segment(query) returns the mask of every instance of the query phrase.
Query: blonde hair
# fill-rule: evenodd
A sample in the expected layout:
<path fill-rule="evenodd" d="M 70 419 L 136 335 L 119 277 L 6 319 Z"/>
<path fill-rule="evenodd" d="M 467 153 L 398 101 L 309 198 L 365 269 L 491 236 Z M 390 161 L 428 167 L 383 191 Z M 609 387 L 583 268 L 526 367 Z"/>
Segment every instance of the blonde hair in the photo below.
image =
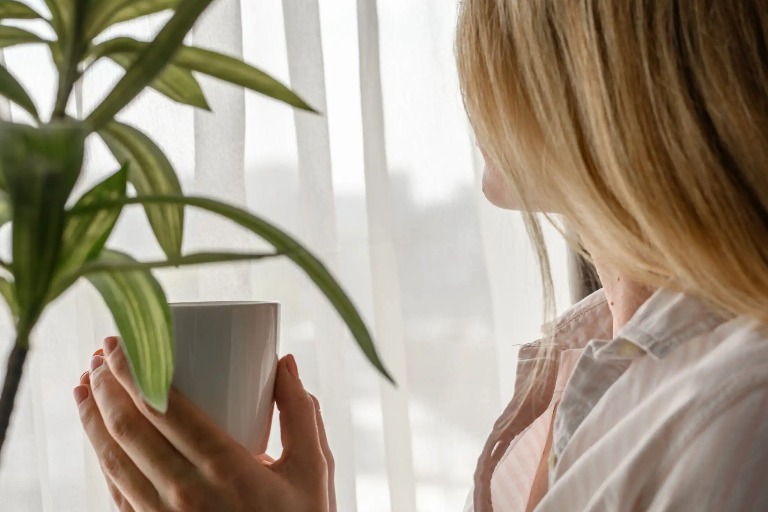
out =
<path fill-rule="evenodd" d="M 510 191 L 523 205 L 552 207 L 574 228 L 589 249 L 607 265 L 649 287 L 670 286 L 703 298 L 724 312 L 768 321 L 768 10 L 751 0 L 462 0 L 456 42 L 459 75 L 466 109 L 478 140 L 491 164 L 508 177 Z M 537 248 L 542 246 L 540 228 L 529 214 Z M 532 190 L 540 201 L 531 205 Z"/>
<path fill-rule="evenodd" d="M 698 296 L 728 315 L 747 315 L 768 323 L 768 11 L 755 0 L 462 0 L 456 39 L 458 69 L 466 110 L 488 163 L 503 173 L 509 184 L 507 192 L 528 211 L 541 208 L 559 213 L 583 240 L 568 240 L 582 253 L 585 246 L 607 266 L 641 284 L 654 288 L 664 285 Z M 540 225 L 530 212 L 526 220 L 541 261 L 547 296 L 551 296 L 551 282 Z M 548 379 L 539 378 L 557 366 L 540 364 L 521 393 L 535 398 L 534 389 L 544 395 Z M 476 504 L 490 507 L 489 489 L 485 486 L 476 491 Z M 546 396 L 532 402 L 546 408 Z M 551 343 L 542 350 L 547 357 L 553 349 Z"/>

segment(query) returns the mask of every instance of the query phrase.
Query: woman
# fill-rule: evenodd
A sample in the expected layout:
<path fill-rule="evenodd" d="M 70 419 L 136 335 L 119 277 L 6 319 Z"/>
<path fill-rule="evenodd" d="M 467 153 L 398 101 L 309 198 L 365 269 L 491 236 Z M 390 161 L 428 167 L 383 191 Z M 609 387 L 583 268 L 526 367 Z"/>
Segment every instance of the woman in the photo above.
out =
<path fill-rule="evenodd" d="M 768 488 L 762 481 L 768 469 L 768 61 L 768 13 L 757 0 L 463 0 L 458 28 L 457 53 L 465 105 L 487 164 L 483 189 L 490 200 L 501 207 L 556 213 L 578 237 L 573 246 L 592 256 L 605 287 L 567 311 L 542 340 L 522 348 L 515 396 L 495 426 L 477 465 L 471 511 L 685 510 L 710 511 L 768 510 Z M 304 391 L 291 355 L 280 361 L 276 393 L 285 451 L 279 461 L 253 457 L 219 431 L 183 398 L 173 393 L 167 416 L 154 414 L 140 402 L 130 382 L 123 355 L 110 338 L 75 391 L 85 429 L 98 454 L 116 500 L 124 510 L 334 511 L 333 465 L 317 403 Z M 541 248 L 540 230 L 529 214 L 534 241 Z"/>

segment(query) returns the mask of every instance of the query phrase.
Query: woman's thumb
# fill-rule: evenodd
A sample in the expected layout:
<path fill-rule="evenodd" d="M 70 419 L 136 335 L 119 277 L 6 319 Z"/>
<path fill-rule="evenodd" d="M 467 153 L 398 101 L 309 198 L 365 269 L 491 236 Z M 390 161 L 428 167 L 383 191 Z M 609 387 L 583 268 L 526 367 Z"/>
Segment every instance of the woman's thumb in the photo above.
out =
<path fill-rule="evenodd" d="M 280 426 L 283 449 L 283 458 L 289 456 L 294 459 L 310 462 L 322 462 L 323 458 L 315 415 L 315 405 L 313 399 L 304 388 L 299 376 L 295 358 L 291 355 L 287 355 L 279 361 L 276 380 L 275 397 L 280 414 Z"/>

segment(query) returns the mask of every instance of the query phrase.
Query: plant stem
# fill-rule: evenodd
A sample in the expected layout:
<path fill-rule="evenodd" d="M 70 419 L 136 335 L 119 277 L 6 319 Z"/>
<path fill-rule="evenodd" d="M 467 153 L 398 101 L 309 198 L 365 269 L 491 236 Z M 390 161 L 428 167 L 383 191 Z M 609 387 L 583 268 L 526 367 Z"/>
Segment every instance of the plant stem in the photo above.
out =
<path fill-rule="evenodd" d="M 63 70 L 59 69 L 59 82 L 57 92 L 57 96 L 52 117 L 60 119 L 64 118 L 67 104 L 75 83 L 78 78 L 78 69 L 81 58 L 85 49 L 85 42 L 83 38 L 83 27 L 85 16 L 85 10 L 86 0 L 76 0 L 72 28 L 70 26 L 69 41 L 65 41 L 66 49 L 63 66 Z"/>
<path fill-rule="evenodd" d="M 2 449 L 6 436 L 14 406 L 16 396 L 23 371 L 23 367 L 29 350 L 28 340 L 28 336 L 20 332 L 17 338 L 8 360 L 7 369 L 0 399 L 0 454 L 2 454 Z"/>
<path fill-rule="evenodd" d="M 195 265 L 212 264 L 226 262 L 241 262 L 258 260 L 286 255 L 286 252 L 271 252 L 269 253 L 195 253 L 165 260 L 118 263 L 111 261 L 107 262 L 97 260 L 84 264 L 74 273 L 54 281 L 48 295 L 47 302 L 51 302 L 68 289 L 80 278 L 92 274 L 102 272 L 118 272 L 145 271 L 154 269 Z"/>
<path fill-rule="evenodd" d="M 170 61 L 183 43 L 184 38 L 202 13 L 213 0 L 183 0 L 178 6 L 175 13 L 153 40 L 139 55 L 116 86 L 88 117 L 87 121 L 95 131 L 100 129 L 106 124 L 123 108 L 147 86 L 151 83 Z"/>
<path fill-rule="evenodd" d="M 106 262 L 97 260 L 85 264 L 78 270 L 77 277 L 94 273 L 105 272 L 118 272 L 141 271 L 163 268 L 231 262 L 238 262 L 251 261 L 282 256 L 281 252 L 272 252 L 268 253 L 196 253 L 165 260 L 149 261 L 138 261 L 130 263 L 124 263 Z"/>

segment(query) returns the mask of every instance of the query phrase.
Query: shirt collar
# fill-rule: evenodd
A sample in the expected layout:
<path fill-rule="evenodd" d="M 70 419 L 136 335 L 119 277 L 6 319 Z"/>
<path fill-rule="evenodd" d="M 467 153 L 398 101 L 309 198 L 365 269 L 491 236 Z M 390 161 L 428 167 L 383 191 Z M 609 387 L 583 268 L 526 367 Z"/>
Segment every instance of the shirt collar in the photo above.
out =
<path fill-rule="evenodd" d="M 687 294 L 662 288 L 656 291 L 636 312 L 629 321 L 621 330 L 611 344 L 621 341 L 628 341 L 658 359 L 662 359 L 672 350 L 683 343 L 722 324 L 726 319 L 703 301 Z"/>
<path fill-rule="evenodd" d="M 554 321 L 544 325 L 541 331 L 553 334 L 555 346 L 560 349 L 583 348 L 591 341 L 596 340 L 594 356 L 598 359 L 608 357 L 633 358 L 647 353 L 658 359 L 662 359 L 673 349 L 686 341 L 712 329 L 724 322 L 725 318 L 701 300 L 684 293 L 663 288 L 656 291 L 635 313 L 630 320 L 614 338 L 612 332 L 612 317 L 603 289 L 596 291 L 567 310 Z"/>
<path fill-rule="evenodd" d="M 603 289 L 599 289 L 569 308 L 556 319 L 543 325 L 541 330 L 545 338 L 552 335 L 555 346 L 560 349 L 582 348 L 593 339 L 610 339 L 612 335 L 612 316 Z"/>

